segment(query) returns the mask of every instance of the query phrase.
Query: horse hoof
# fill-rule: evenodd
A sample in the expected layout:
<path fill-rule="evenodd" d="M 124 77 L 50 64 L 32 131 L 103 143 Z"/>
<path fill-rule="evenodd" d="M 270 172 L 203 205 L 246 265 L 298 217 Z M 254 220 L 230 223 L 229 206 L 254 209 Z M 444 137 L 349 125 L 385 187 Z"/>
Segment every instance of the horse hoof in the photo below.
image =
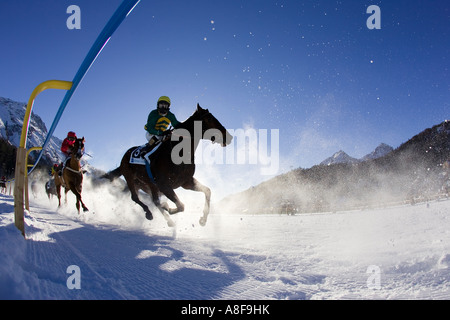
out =
<path fill-rule="evenodd" d="M 208 221 L 204 218 L 200 218 L 199 223 L 201 226 L 205 226 L 206 225 L 206 221 Z"/>
<path fill-rule="evenodd" d="M 87 208 L 83 208 L 83 212 L 88 212 L 90 210 Z"/>
<path fill-rule="evenodd" d="M 153 220 L 153 217 L 151 213 L 147 212 L 145 216 L 146 216 L 146 219 L 151 220 Z"/>

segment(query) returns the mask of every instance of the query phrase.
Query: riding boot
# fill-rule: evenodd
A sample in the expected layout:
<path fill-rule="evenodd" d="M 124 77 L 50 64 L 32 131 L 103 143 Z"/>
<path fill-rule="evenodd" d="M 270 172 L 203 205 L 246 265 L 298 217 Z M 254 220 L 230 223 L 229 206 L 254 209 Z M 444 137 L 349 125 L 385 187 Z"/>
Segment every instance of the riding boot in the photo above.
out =
<path fill-rule="evenodd" d="M 149 143 L 145 144 L 145 146 L 141 148 L 140 153 L 140 155 L 143 159 L 145 155 L 146 154 L 152 150 L 153 146 L 154 143 L 150 144 L 151 140 Z"/>
<path fill-rule="evenodd" d="M 151 152 L 156 145 L 156 143 L 158 140 L 157 138 L 153 137 L 152 137 L 146 145 L 141 149 L 140 154 L 141 157 L 148 160 L 146 156 L 147 154 L 151 154 Z"/>

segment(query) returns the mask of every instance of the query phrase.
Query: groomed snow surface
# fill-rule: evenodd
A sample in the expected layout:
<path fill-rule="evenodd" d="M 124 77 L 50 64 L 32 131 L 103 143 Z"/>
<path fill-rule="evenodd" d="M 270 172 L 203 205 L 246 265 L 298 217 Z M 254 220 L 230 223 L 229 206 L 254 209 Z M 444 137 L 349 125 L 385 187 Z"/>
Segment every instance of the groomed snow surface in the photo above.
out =
<path fill-rule="evenodd" d="M 421 204 L 357 211 L 294 215 L 248 215 L 241 213 L 215 214 L 213 209 L 205 228 L 198 225 L 203 205 L 203 196 L 192 192 L 180 193 L 180 197 L 186 205 L 186 211 L 173 216 L 176 227 L 168 227 L 163 217 L 156 211 L 154 221 L 146 221 L 142 210 L 129 199 L 129 195 L 100 188 L 93 192 L 88 187 L 83 190 L 83 199 L 91 212 L 76 214 L 74 194 L 69 193 L 67 206 L 57 210 L 57 198 L 48 199 L 42 186 L 36 197 L 30 196 L 30 211 L 25 211 L 26 241 L 14 225 L 14 201 L 11 195 L 0 195 L 0 299 L 152 299 L 175 300 L 231 300 L 364 299 L 450 299 L 450 201 L 446 199 Z"/>

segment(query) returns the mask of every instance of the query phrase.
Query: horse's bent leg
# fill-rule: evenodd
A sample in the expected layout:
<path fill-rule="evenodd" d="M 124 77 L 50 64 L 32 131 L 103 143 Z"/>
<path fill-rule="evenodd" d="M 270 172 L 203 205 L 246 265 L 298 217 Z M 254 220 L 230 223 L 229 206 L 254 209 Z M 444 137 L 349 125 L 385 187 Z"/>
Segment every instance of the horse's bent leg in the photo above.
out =
<path fill-rule="evenodd" d="M 169 227 L 173 227 L 176 225 L 175 224 L 170 217 L 165 211 L 166 208 L 161 205 L 159 197 L 158 190 L 154 185 L 148 185 L 143 188 L 143 189 L 146 193 L 152 196 L 152 199 L 154 204 L 161 212 L 167 223 Z"/>
<path fill-rule="evenodd" d="M 172 188 L 168 186 L 162 186 L 158 185 L 159 188 L 162 193 L 171 201 L 176 205 L 176 209 L 169 208 L 168 205 L 164 206 L 161 206 L 166 210 L 167 210 L 169 214 L 173 214 L 184 211 L 184 204 L 180 201 L 178 197 Z"/>
<path fill-rule="evenodd" d="M 207 218 L 209 214 L 210 210 L 210 206 L 211 190 L 206 186 L 205 186 L 199 182 L 194 178 L 192 178 L 192 181 L 182 186 L 184 189 L 203 192 L 205 195 L 205 203 L 203 212 L 203 216 L 200 218 L 199 222 L 201 226 L 205 226 L 207 221 Z"/>
<path fill-rule="evenodd" d="M 146 219 L 151 220 L 153 219 L 153 216 L 150 210 L 147 205 L 146 205 L 141 201 L 140 200 L 136 192 L 135 191 L 131 191 L 131 197 L 133 201 L 141 206 L 145 212 Z"/>

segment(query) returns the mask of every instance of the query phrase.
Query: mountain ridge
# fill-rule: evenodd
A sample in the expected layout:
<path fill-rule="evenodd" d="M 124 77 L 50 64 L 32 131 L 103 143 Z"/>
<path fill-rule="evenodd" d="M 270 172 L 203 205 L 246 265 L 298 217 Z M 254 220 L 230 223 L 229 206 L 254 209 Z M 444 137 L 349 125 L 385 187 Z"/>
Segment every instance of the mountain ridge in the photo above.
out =
<path fill-rule="evenodd" d="M 336 163 L 328 165 L 316 165 L 307 169 L 298 168 L 272 178 L 245 191 L 227 196 L 218 203 L 216 207 L 218 211 L 256 213 L 268 213 L 281 212 L 287 208 L 295 213 L 347 210 L 365 206 L 380 205 L 390 203 L 423 201 L 440 193 L 449 193 L 448 177 L 449 173 L 443 164 L 450 160 L 450 121 L 446 120 L 441 123 L 423 131 L 383 156 L 354 163 Z"/>
<path fill-rule="evenodd" d="M 14 101 L 8 98 L 0 97 L 0 138 L 7 144 L 15 148 L 19 147 L 24 119 L 27 105 L 26 103 Z M 32 112 L 30 118 L 27 139 L 27 148 L 36 147 L 40 147 L 43 145 L 48 133 L 46 126 L 40 116 Z M 45 150 L 39 166 L 50 166 L 56 163 L 61 163 L 65 158 L 60 150 L 62 140 L 54 136 L 51 137 Z M 3 173 L 9 175 L 15 170 L 12 168 L 0 168 Z M 29 154 L 31 160 L 35 161 L 38 155 L 36 151 Z M 15 154 L 11 155 L 15 160 Z"/>
<path fill-rule="evenodd" d="M 319 165 L 326 165 L 326 166 L 339 163 L 345 163 L 352 164 L 369 160 L 373 160 L 384 156 L 390 152 L 394 150 L 394 148 L 384 143 L 380 143 L 373 151 L 358 159 L 350 156 L 344 151 L 340 150 L 332 155 L 332 156 L 322 161 Z"/>

